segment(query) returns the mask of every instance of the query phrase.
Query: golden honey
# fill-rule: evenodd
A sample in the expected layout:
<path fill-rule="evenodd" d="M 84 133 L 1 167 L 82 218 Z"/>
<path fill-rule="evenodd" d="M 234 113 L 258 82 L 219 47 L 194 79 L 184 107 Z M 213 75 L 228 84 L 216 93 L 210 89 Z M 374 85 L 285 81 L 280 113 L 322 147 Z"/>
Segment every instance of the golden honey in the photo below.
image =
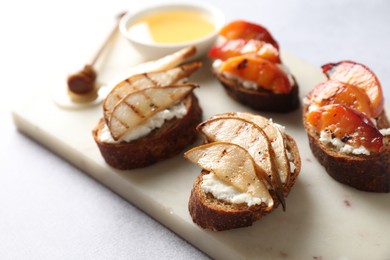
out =
<path fill-rule="evenodd" d="M 171 10 L 163 11 L 145 16 L 131 25 L 129 29 L 129 32 L 133 38 L 137 38 L 145 42 L 166 43 L 180 43 L 192 41 L 203 37 L 209 34 L 215 30 L 215 26 L 206 15 L 200 12 L 192 10 L 179 9 L 177 10 Z"/>

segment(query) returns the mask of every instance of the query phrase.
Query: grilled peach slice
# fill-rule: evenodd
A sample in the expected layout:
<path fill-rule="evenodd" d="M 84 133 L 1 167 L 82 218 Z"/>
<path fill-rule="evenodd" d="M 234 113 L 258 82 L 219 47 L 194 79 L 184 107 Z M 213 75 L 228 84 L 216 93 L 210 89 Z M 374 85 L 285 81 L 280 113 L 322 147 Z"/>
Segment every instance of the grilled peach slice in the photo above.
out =
<path fill-rule="evenodd" d="M 253 53 L 263 58 L 276 63 L 281 63 L 278 49 L 271 44 L 264 41 L 254 40 L 235 39 L 233 40 L 228 40 L 223 43 L 219 45 L 213 46 L 210 50 L 208 54 L 210 58 L 223 60 L 244 54 Z"/>
<path fill-rule="evenodd" d="M 360 88 L 350 84 L 344 83 L 334 80 L 328 80 L 316 86 L 313 91 L 309 93 L 308 97 L 312 103 L 318 106 L 323 106 L 331 104 L 343 104 L 359 111 L 365 114 L 369 117 L 373 117 L 371 112 L 370 101 L 368 96 L 365 91 Z"/>
<path fill-rule="evenodd" d="M 354 147 L 364 146 L 369 152 L 380 152 L 383 146 L 383 136 L 368 117 L 362 113 L 344 105 L 338 104 L 333 104 L 331 105 L 323 106 L 306 114 L 306 122 L 314 127 L 317 132 L 324 131 L 328 133 L 334 138 L 339 138 L 344 143 Z"/>
<path fill-rule="evenodd" d="M 276 64 L 263 58 L 248 54 L 231 58 L 227 60 L 222 64 L 220 68 L 221 72 L 226 72 L 235 75 L 244 80 L 250 81 L 256 83 L 256 85 L 267 90 L 277 93 L 282 93 L 286 94 L 291 92 L 292 86 L 289 79 L 287 74 Z"/>
<path fill-rule="evenodd" d="M 322 69 L 329 79 L 337 80 L 346 83 L 356 86 L 364 90 L 367 94 L 370 100 L 371 113 L 373 117 L 377 117 L 383 110 L 384 106 L 384 100 L 382 91 L 380 83 L 378 79 L 374 73 L 370 69 L 363 65 L 352 61 L 343 61 L 336 63 L 331 63 L 323 65 Z"/>
<path fill-rule="evenodd" d="M 279 49 L 278 43 L 276 41 L 272 36 L 270 32 L 264 27 L 260 25 L 242 20 L 236 20 L 226 25 L 220 30 L 219 34 L 224 37 L 228 40 L 239 39 L 243 39 L 248 40 L 252 39 L 264 41 L 269 43 L 273 45 L 277 49 Z"/>

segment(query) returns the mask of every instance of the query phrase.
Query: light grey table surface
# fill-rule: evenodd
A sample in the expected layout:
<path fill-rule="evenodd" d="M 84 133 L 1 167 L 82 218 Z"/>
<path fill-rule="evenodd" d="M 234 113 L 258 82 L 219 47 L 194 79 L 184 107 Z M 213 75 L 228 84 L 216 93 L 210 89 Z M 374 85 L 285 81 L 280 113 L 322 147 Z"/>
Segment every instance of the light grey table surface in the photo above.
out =
<path fill-rule="evenodd" d="M 0 3 L 1 46 L 0 50 L 1 84 L 2 95 L 0 105 L 1 130 L 0 167 L 0 259 L 207 259 L 207 256 L 124 200 L 37 143 L 16 131 L 10 115 L 10 109 L 21 96 L 44 83 L 46 78 L 65 77 L 69 71 L 76 70 L 87 61 L 97 48 L 109 29 L 114 15 L 123 10 L 131 10 L 132 6 L 137 5 L 136 1 L 97 1 L 85 0 L 51 1 L 39 0 L 35 1 L 17 0 Z M 387 103 L 390 103 L 390 1 L 382 0 L 342 0 L 274 0 L 230 1 L 206 1 L 222 9 L 228 20 L 245 19 L 263 24 L 269 29 L 278 41 L 282 49 L 318 67 L 325 63 L 346 59 L 358 61 L 370 67 L 381 81 Z"/>

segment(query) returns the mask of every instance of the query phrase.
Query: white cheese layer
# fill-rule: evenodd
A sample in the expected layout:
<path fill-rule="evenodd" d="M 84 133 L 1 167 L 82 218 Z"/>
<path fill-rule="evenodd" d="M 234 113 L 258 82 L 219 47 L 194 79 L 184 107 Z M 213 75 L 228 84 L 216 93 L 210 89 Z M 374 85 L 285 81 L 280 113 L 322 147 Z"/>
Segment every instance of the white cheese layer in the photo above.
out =
<path fill-rule="evenodd" d="M 319 141 L 324 144 L 332 144 L 340 153 L 349 154 L 361 155 L 362 154 L 366 155 L 370 155 L 370 152 L 363 146 L 358 147 L 354 147 L 343 142 L 338 138 L 332 138 L 331 133 L 325 131 L 321 131 Z"/>
<path fill-rule="evenodd" d="M 203 175 L 203 180 L 201 184 L 201 187 L 205 193 L 210 193 L 217 199 L 225 201 L 233 204 L 237 204 L 246 203 L 249 207 L 255 205 L 260 205 L 263 201 L 267 205 L 274 203 L 269 201 L 265 198 L 260 198 L 252 196 L 248 193 L 244 193 L 240 192 L 232 186 L 229 185 L 219 180 L 217 176 L 213 173 L 208 173 L 210 174 Z"/>
<path fill-rule="evenodd" d="M 388 129 L 381 129 L 379 130 L 382 135 L 385 136 L 390 135 L 390 128 L 386 128 Z"/>
<path fill-rule="evenodd" d="M 147 135 L 156 128 L 161 128 L 165 121 L 170 120 L 174 118 L 178 118 L 179 119 L 183 117 L 187 114 L 187 110 L 186 105 L 182 102 L 181 102 L 173 106 L 168 109 L 163 110 L 157 113 L 153 116 L 148 119 L 145 123 L 135 128 L 130 131 L 121 139 L 117 141 L 114 140 L 107 125 L 106 124 L 102 130 L 101 129 L 100 140 L 102 142 L 108 143 L 129 142 Z"/>
<path fill-rule="evenodd" d="M 290 167 L 290 172 L 293 173 L 294 173 L 294 172 L 296 168 L 296 166 L 293 160 L 291 153 L 286 149 L 286 152 Z"/>

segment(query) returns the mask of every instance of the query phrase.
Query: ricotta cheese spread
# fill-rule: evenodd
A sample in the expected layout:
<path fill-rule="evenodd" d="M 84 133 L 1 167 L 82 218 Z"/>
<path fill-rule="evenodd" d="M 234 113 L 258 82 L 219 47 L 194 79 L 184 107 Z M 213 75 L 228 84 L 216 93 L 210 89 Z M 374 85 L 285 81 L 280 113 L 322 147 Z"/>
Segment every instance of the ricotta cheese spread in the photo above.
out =
<path fill-rule="evenodd" d="M 210 174 L 203 175 L 203 179 L 201 184 L 201 188 L 207 193 L 211 193 L 216 199 L 219 199 L 233 204 L 237 204 L 246 203 L 249 207 L 255 205 L 259 205 L 263 202 L 269 205 L 273 203 L 269 201 L 265 198 L 260 198 L 252 196 L 248 193 L 244 193 L 240 192 L 232 186 L 225 183 L 218 179 L 218 177 L 213 173 L 208 173 Z"/>
<path fill-rule="evenodd" d="M 381 129 L 379 130 L 382 135 L 385 136 L 390 135 L 390 128 L 386 128 L 388 129 Z"/>
<path fill-rule="evenodd" d="M 294 172 L 296 168 L 296 166 L 294 162 L 293 163 L 293 159 L 291 154 L 286 148 L 286 152 L 290 167 L 290 172 L 293 173 L 294 173 Z"/>
<path fill-rule="evenodd" d="M 176 118 L 180 119 L 186 115 L 187 111 L 186 105 L 182 102 L 181 102 L 167 109 L 160 111 L 153 116 L 148 119 L 145 123 L 133 129 L 126 134 L 123 138 L 118 141 L 114 140 L 106 123 L 101 132 L 100 137 L 100 141 L 108 143 L 118 143 L 123 141 L 128 142 L 142 137 L 147 135 L 156 128 L 160 128 L 164 123 L 166 121 Z"/>
<path fill-rule="evenodd" d="M 370 155 L 370 152 L 363 146 L 358 147 L 354 147 L 343 142 L 338 138 L 332 138 L 331 133 L 325 131 L 321 131 L 319 141 L 324 144 L 332 144 L 340 153 L 349 154 L 361 155 L 362 154 L 366 155 Z"/>

